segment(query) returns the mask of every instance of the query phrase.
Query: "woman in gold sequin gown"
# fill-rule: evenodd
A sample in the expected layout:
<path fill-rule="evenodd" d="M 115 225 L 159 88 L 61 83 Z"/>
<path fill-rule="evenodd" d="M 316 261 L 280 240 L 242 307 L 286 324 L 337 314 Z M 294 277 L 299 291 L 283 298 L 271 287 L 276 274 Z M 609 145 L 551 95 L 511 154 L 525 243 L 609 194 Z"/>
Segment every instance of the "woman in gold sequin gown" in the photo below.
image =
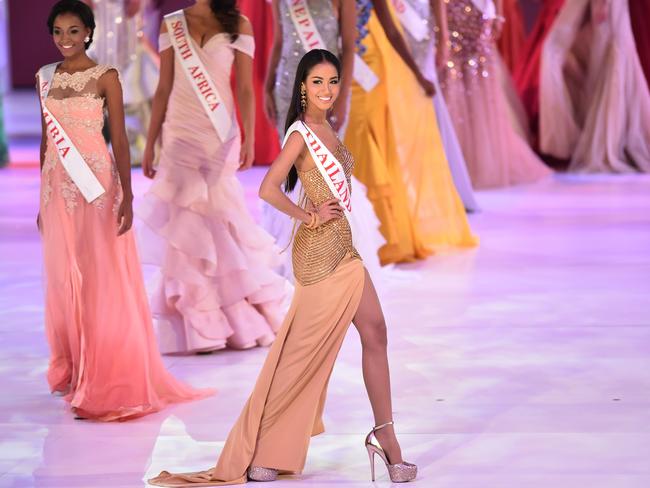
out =
<path fill-rule="evenodd" d="M 402 461 L 400 448 L 392 428 L 392 411 L 386 340 L 386 328 L 380 305 L 371 280 L 353 244 L 349 223 L 312 158 L 300 133 L 292 132 L 261 185 L 259 196 L 300 223 L 294 238 L 293 259 L 296 287 L 293 302 L 259 376 L 253 392 L 229 435 L 216 466 L 206 471 L 178 474 L 163 472 L 149 483 L 160 486 L 213 486 L 242 483 L 249 479 L 260 481 L 273 481 L 279 472 L 300 473 L 304 466 L 310 437 L 324 431 L 322 417 L 328 381 L 337 355 L 349 325 L 353 321 L 360 334 L 363 350 L 363 374 L 377 425 L 391 424 L 376 431 L 376 439 L 384 447 L 368 447 L 369 453 L 377 449 L 387 462 L 392 481 L 409 481 L 415 477 L 417 466 Z M 286 128 L 300 118 L 342 164 L 349 185 L 354 159 L 326 121 L 326 114 L 336 100 L 340 68 L 339 60 L 327 50 L 312 50 L 304 56 L 298 67 Z M 305 191 L 305 206 L 298 206 L 281 191 L 283 180 L 287 191 L 292 190 L 299 178 Z M 300 101 L 304 90 L 304 106 Z"/>
<path fill-rule="evenodd" d="M 534 182 L 548 175 L 550 171 L 530 148 L 523 131 L 519 130 L 500 79 L 495 38 L 499 23 L 492 0 L 446 0 L 449 37 L 449 58 L 440 76 L 443 91 L 468 167 L 474 188 L 479 189 Z"/>

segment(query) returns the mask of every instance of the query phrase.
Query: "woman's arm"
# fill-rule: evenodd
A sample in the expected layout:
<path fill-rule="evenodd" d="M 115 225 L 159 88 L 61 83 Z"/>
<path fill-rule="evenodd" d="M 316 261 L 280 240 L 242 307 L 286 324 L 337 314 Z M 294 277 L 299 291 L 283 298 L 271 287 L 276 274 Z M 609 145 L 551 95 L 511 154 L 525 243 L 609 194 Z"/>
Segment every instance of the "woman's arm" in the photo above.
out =
<path fill-rule="evenodd" d="M 504 14 L 504 7 L 503 0 L 494 0 L 496 12 L 498 16 L 503 16 Z"/>
<path fill-rule="evenodd" d="M 446 64 L 449 57 L 449 47 L 448 43 L 449 39 L 449 33 L 447 20 L 446 3 L 442 0 L 430 0 L 430 8 L 435 17 L 436 33 L 436 64 L 439 70 Z"/>
<path fill-rule="evenodd" d="M 119 235 L 126 233 L 131 227 L 133 219 L 132 206 L 133 195 L 131 185 L 131 165 L 129 147 L 125 126 L 122 89 L 117 70 L 111 69 L 100 78 L 98 84 L 99 92 L 105 97 L 108 110 L 108 115 L 111 143 L 123 194 L 122 200 L 118 214 Z"/>
<path fill-rule="evenodd" d="M 424 90 L 426 94 L 430 96 L 435 95 L 435 89 L 433 84 L 423 76 L 413 57 L 412 56 L 407 44 L 394 22 L 388 6 L 385 0 L 372 0 L 377 16 L 388 39 L 393 47 L 415 76 L 418 82 Z"/>
<path fill-rule="evenodd" d="M 47 147 L 47 129 L 43 115 L 42 105 L 40 95 L 40 80 L 38 76 L 36 76 L 36 89 L 39 96 L 39 105 L 41 108 L 40 112 L 41 124 L 41 130 L 42 128 L 39 153 L 40 169 L 42 173 L 44 163 L 45 155 Z M 40 215 L 40 211 L 38 212 L 36 221 L 39 231 L 43 230 L 42 229 Z"/>
<path fill-rule="evenodd" d="M 273 44 L 267 69 L 265 81 L 264 97 L 264 106 L 266 117 L 276 125 L 278 116 L 274 98 L 274 91 L 277 67 L 279 63 L 282 47 L 283 35 L 278 2 L 284 0 L 272 0 L 272 8 L 274 28 Z"/>
<path fill-rule="evenodd" d="M 160 53 L 160 73 L 159 80 L 152 104 L 152 112 L 142 164 L 144 175 L 152 179 L 155 175 L 155 171 L 153 167 L 154 153 L 154 147 L 160 135 L 161 130 L 165 117 L 169 99 L 173 87 L 174 71 L 174 50 L 172 46 Z M 163 33 L 167 32 L 166 23 L 162 21 L 160 32 Z"/>
<path fill-rule="evenodd" d="M 297 132 L 293 132 L 289 137 L 281 152 L 272 164 L 261 184 L 259 191 L 259 197 L 280 211 L 297 220 L 310 224 L 312 215 L 294 203 L 282 190 L 282 186 L 295 161 L 302 159 L 306 146 L 303 137 Z M 338 199 L 332 199 L 325 202 L 316 210 L 321 224 L 344 215 Z"/>
<path fill-rule="evenodd" d="M 354 66 L 354 58 L 356 46 L 355 42 L 357 35 L 357 13 L 355 0 L 340 0 L 339 11 L 339 19 L 341 38 L 341 60 L 342 68 L 340 84 L 340 90 L 338 98 L 333 109 L 332 126 L 337 131 L 344 125 L 347 114 L 347 110 L 353 78 Z"/>
<path fill-rule="evenodd" d="M 235 57 L 236 94 L 243 127 L 243 136 L 240 157 L 240 170 L 248 169 L 252 166 L 254 158 L 255 122 L 255 96 L 253 86 L 253 59 L 248 55 L 236 50 Z M 249 21 L 241 16 L 239 26 L 239 33 L 253 36 L 253 30 Z"/>
<path fill-rule="evenodd" d="M 47 147 L 47 130 L 44 118 L 43 117 L 43 109 L 40 96 L 40 80 L 38 76 L 36 78 L 36 89 L 39 96 L 39 105 L 41 109 L 40 112 L 41 126 L 42 130 L 41 135 L 39 155 L 40 166 L 41 172 L 44 164 L 45 155 Z"/>

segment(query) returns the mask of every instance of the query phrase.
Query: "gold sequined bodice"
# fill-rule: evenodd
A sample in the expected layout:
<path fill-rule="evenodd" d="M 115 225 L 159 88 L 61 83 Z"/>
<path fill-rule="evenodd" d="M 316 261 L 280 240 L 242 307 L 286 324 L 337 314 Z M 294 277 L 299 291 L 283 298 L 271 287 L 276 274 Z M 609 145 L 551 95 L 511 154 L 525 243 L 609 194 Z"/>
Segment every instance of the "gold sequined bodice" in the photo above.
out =
<path fill-rule="evenodd" d="M 350 226 L 346 218 L 343 217 L 329 221 L 315 229 L 309 229 L 302 223 L 298 229 L 294 238 L 292 259 L 295 278 L 297 282 L 303 286 L 313 284 L 324 279 L 332 273 L 343 259 L 348 255 L 361 259 L 353 244 Z M 318 169 L 315 167 L 310 170 L 298 173 L 306 197 L 313 205 L 317 206 L 334 197 Z M 339 143 L 334 155 L 341 163 L 345 171 L 348 182 L 351 188 L 350 180 L 354 163 L 353 157 L 343 144 Z"/>

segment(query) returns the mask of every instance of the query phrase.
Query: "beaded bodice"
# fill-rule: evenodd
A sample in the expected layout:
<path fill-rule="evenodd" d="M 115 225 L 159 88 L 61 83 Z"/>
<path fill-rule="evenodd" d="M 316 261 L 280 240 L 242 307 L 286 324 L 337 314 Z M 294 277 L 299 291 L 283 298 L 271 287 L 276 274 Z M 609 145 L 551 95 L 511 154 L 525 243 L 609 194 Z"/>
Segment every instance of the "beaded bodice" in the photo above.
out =
<path fill-rule="evenodd" d="M 329 221 L 315 229 L 308 229 L 305 225 L 301 225 L 296 232 L 293 245 L 293 267 L 296 280 L 300 285 L 307 285 L 315 283 L 324 279 L 332 273 L 343 259 L 348 255 L 361 258 L 353 245 L 350 226 L 346 218 L 343 217 Z M 307 200 L 316 206 L 334 197 L 318 169 L 315 167 L 307 171 L 298 173 Z M 354 164 L 354 160 L 351 154 L 343 144 L 339 143 L 334 155 L 341 163 L 345 171 L 348 183 L 351 189 L 351 177 Z"/>
<path fill-rule="evenodd" d="M 447 7 L 450 54 L 450 59 L 447 65 L 447 75 L 452 79 L 461 79 L 466 76 L 476 79 L 491 77 L 492 60 L 495 48 L 492 30 L 492 22 L 484 17 L 482 13 L 471 0 L 445 0 Z"/>

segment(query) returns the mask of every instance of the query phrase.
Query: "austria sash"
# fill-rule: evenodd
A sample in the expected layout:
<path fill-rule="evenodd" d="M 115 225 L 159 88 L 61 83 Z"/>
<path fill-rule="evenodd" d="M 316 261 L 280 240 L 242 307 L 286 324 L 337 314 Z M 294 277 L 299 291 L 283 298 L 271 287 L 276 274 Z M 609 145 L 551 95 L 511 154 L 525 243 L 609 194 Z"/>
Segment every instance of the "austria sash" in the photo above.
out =
<path fill-rule="evenodd" d="M 299 132 L 302 136 L 313 159 L 319 171 L 333 195 L 339 199 L 347 216 L 352 212 L 351 197 L 351 191 L 342 165 L 327 148 L 307 125 L 302 121 L 298 120 L 289 127 L 283 142 L 283 147 L 289 136 L 295 131 Z"/>
<path fill-rule="evenodd" d="M 411 35 L 416 41 L 421 41 L 427 38 L 429 34 L 428 24 L 421 17 L 410 4 L 408 0 L 391 0 L 392 5 L 399 20 L 402 25 Z"/>
<path fill-rule="evenodd" d="M 327 48 L 314 22 L 306 0 L 285 0 L 290 13 L 291 18 L 302 43 L 304 50 L 307 52 L 313 49 L 322 49 L 326 50 Z M 354 61 L 354 70 L 353 75 L 358 84 L 367 92 L 371 91 L 377 84 L 379 80 L 376 75 L 357 53 L 355 54 Z"/>
<path fill-rule="evenodd" d="M 232 119 L 225 106 L 216 87 L 207 70 L 198 55 L 191 39 L 183 10 L 180 10 L 165 16 L 165 21 L 170 39 L 183 70 L 199 101 L 209 118 L 222 143 L 227 140 L 232 126 Z"/>
<path fill-rule="evenodd" d="M 103 194 L 105 190 L 72 141 L 63 128 L 46 106 L 46 101 L 58 63 L 54 63 L 41 68 L 38 73 L 39 89 L 43 117 L 49 139 L 57 151 L 62 165 L 87 202 L 90 203 Z"/>

